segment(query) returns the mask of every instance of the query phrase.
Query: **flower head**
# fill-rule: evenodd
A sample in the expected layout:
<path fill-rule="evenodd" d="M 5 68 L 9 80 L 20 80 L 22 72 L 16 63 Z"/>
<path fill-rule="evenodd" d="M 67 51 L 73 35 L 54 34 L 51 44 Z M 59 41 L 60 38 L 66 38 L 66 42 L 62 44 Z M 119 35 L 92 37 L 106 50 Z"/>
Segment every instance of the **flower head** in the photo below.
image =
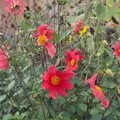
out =
<path fill-rule="evenodd" d="M 6 6 L 6 10 L 12 15 L 16 15 L 14 14 L 18 15 L 22 15 L 26 6 L 27 6 L 26 2 L 22 0 L 5 0 Z"/>
<path fill-rule="evenodd" d="M 89 30 L 89 26 L 83 26 L 83 28 L 79 31 L 80 35 L 80 36 L 84 36 Z"/>
<path fill-rule="evenodd" d="M 102 90 L 99 86 L 95 85 L 95 86 L 91 88 L 93 92 L 93 94 L 96 98 L 100 100 L 102 105 L 105 107 L 103 108 L 108 108 L 110 103 L 111 102 L 107 99 L 106 98 L 103 91 Z"/>
<path fill-rule="evenodd" d="M 5 51 L 1 49 L 0 50 L 0 69 L 6 70 L 6 68 L 7 70 L 9 66 L 8 57 Z"/>
<path fill-rule="evenodd" d="M 118 42 L 113 46 L 111 47 L 115 49 L 114 50 L 113 54 L 119 59 L 120 59 L 120 42 Z"/>
<path fill-rule="evenodd" d="M 91 27 L 90 26 L 89 31 L 93 36 L 95 31 L 93 27 Z"/>
<path fill-rule="evenodd" d="M 78 33 L 79 33 L 80 29 L 84 26 L 84 24 L 82 20 L 80 20 L 77 24 L 74 30 L 73 31 L 73 32 Z"/>
<path fill-rule="evenodd" d="M 67 64 L 66 70 L 67 69 L 68 70 L 72 70 L 70 71 L 75 70 L 78 68 L 78 63 L 79 61 L 84 59 L 84 56 L 81 55 L 80 51 L 74 50 L 75 49 L 70 49 L 70 50 L 66 52 L 66 57 L 65 61 Z"/>
<path fill-rule="evenodd" d="M 94 96 L 101 101 L 101 104 L 105 107 L 103 108 L 108 108 L 110 103 L 110 101 L 105 97 L 104 93 L 100 87 L 95 84 L 95 81 L 96 83 L 98 73 L 94 74 L 91 78 L 84 82 L 88 82 L 90 85 L 90 87 L 92 91 Z"/>
<path fill-rule="evenodd" d="M 50 97 L 54 99 L 58 98 L 57 97 L 57 93 L 58 94 L 62 96 L 67 96 L 66 90 L 69 90 L 73 88 L 73 85 L 70 81 L 70 80 L 74 75 L 74 73 L 70 71 L 63 71 L 57 70 L 55 66 L 51 66 L 47 69 L 49 70 L 45 72 L 43 76 L 43 79 L 42 88 L 48 90 L 50 94 Z"/>
<path fill-rule="evenodd" d="M 53 33 L 54 35 L 54 31 L 51 29 L 49 29 L 49 25 L 48 24 L 44 24 L 39 26 L 38 27 L 36 31 L 34 35 L 33 33 L 33 37 L 37 39 L 37 45 L 40 46 L 42 45 L 43 46 L 47 49 L 48 53 L 51 57 L 51 58 L 55 56 L 56 52 L 55 46 L 51 43 L 48 41 L 51 40 L 54 38 Z"/>

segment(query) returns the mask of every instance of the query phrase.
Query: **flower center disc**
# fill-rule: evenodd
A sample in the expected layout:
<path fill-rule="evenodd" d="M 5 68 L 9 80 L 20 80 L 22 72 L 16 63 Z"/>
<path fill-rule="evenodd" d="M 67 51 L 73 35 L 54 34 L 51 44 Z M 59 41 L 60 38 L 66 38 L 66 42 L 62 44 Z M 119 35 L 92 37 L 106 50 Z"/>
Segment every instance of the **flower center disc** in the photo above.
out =
<path fill-rule="evenodd" d="M 71 64 L 72 66 L 76 64 L 76 60 L 74 59 L 73 58 L 70 62 L 70 66 Z"/>
<path fill-rule="evenodd" d="M 40 35 L 37 40 L 38 45 L 45 45 L 47 43 L 47 39 L 45 35 Z"/>
<path fill-rule="evenodd" d="M 120 53 L 120 49 L 118 49 L 119 54 Z"/>
<path fill-rule="evenodd" d="M 51 81 L 52 85 L 58 85 L 60 82 L 60 78 L 57 76 L 55 75 L 51 77 Z"/>
<path fill-rule="evenodd" d="M 95 89 L 101 92 L 102 90 L 99 86 L 95 86 Z"/>

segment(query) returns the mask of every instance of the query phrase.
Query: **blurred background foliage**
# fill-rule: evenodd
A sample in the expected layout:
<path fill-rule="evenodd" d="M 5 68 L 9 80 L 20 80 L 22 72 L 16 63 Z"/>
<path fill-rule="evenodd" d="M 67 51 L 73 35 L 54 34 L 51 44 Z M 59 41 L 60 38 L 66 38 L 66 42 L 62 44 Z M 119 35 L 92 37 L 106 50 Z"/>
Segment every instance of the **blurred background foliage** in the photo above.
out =
<path fill-rule="evenodd" d="M 116 41 L 120 40 L 120 4 L 119 0 L 53 0 L 51 1 L 47 0 L 41 3 L 34 3 L 33 8 L 26 8 L 23 17 L 20 19 L 11 17 L 8 15 L 2 13 L 1 17 L 0 38 L 0 44 L 8 51 L 10 64 L 10 68 L 6 71 L 0 71 L 0 119 L 3 120 L 120 120 L 120 61 L 113 56 L 111 47 Z M 64 59 L 63 53 L 70 48 L 75 48 L 81 49 L 85 56 L 85 60 L 80 63 L 79 68 L 76 72 L 76 76 L 72 80 L 75 85 L 75 88 L 69 92 L 69 97 L 64 98 L 60 97 L 56 100 L 52 100 L 49 96 L 47 92 L 41 89 L 41 77 L 42 75 L 49 65 L 55 64 L 59 65 L 61 70 L 64 66 L 63 58 Z M 44 23 L 48 23 L 56 30 L 54 42 L 57 47 L 57 55 L 52 61 L 42 47 L 38 48 L 35 44 L 35 39 L 32 38 L 32 34 L 35 30 L 37 26 Z M 84 85 L 83 82 L 88 78 L 95 72 L 99 72 L 101 75 L 99 79 L 98 83 L 103 89 L 107 95 L 107 97 L 110 101 L 110 106 L 108 109 L 104 110 L 99 101 L 95 99 L 89 87 Z M 84 22 L 87 26 L 94 28 L 95 32 L 92 34 L 89 32 L 82 37 L 73 34 L 72 31 L 76 23 L 82 18 Z M 111 23 L 117 24 L 117 27 L 112 26 Z M 70 40 L 70 34 L 73 37 Z"/>

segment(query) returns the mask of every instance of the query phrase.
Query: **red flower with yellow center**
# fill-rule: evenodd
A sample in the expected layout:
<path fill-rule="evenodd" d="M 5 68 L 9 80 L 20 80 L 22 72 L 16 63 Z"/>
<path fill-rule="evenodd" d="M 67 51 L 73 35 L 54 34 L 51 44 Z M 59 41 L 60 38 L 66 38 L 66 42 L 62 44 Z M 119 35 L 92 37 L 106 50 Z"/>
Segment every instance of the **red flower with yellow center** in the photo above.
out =
<path fill-rule="evenodd" d="M 66 57 L 65 61 L 67 64 L 66 69 L 68 70 L 72 70 L 70 71 L 75 70 L 78 68 L 78 63 L 79 61 L 84 59 L 84 56 L 81 55 L 80 51 L 77 51 L 73 49 L 70 49 L 70 50 L 66 52 Z"/>
<path fill-rule="evenodd" d="M 118 42 L 113 46 L 111 47 L 115 49 L 114 50 L 113 54 L 119 59 L 120 59 L 120 42 Z"/>
<path fill-rule="evenodd" d="M 57 70 L 55 66 L 50 66 L 46 72 L 44 73 L 43 78 L 42 88 L 48 90 L 50 94 L 50 97 L 54 99 L 58 98 L 57 97 L 57 93 L 58 94 L 65 97 L 66 96 L 67 96 L 66 90 L 69 90 L 73 88 L 73 85 L 70 81 L 70 80 L 74 75 L 74 73 L 70 71 L 63 71 Z"/>
<path fill-rule="evenodd" d="M 6 6 L 6 10 L 12 15 L 16 15 L 14 14 L 18 15 L 22 15 L 24 13 L 24 9 L 27 5 L 25 1 L 21 0 L 5 0 Z"/>
<path fill-rule="evenodd" d="M 48 41 L 45 35 L 40 35 L 37 40 L 37 45 L 45 45 Z"/>
<path fill-rule="evenodd" d="M 81 19 L 77 24 L 74 30 L 73 31 L 73 32 L 78 33 L 79 33 L 79 32 L 84 25 L 83 21 Z"/>
<path fill-rule="evenodd" d="M 104 93 L 100 87 L 96 85 L 95 86 L 96 79 L 98 74 L 96 74 L 98 73 L 94 74 L 91 78 L 84 82 L 86 82 L 90 84 L 91 91 L 92 90 L 93 91 L 93 95 L 98 99 L 102 102 L 100 103 L 105 107 L 103 108 L 108 108 L 110 103 L 110 101 L 105 97 Z"/>
<path fill-rule="evenodd" d="M 5 51 L 1 49 L 0 50 L 0 69 L 5 69 L 3 70 L 8 69 L 9 66 L 8 57 Z"/>
<path fill-rule="evenodd" d="M 47 49 L 48 53 L 49 54 L 51 58 L 55 56 L 56 54 L 56 49 L 54 45 L 50 42 L 48 42 L 54 38 L 53 33 L 54 35 L 54 31 L 53 30 L 48 28 L 50 26 L 48 24 L 44 24 L 40 26 L 39 25 L 35 34 L 33 34 L 33 37 L 37 39 L 37 45 L 40 46 L 42 45 L 43 46 Z"/>

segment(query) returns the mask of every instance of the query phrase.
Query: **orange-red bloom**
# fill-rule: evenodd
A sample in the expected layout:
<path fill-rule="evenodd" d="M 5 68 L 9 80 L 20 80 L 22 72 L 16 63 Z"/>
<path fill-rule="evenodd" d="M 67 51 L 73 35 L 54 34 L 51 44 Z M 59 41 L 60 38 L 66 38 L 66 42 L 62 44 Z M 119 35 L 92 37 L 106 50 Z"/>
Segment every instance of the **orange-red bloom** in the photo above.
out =
<path fill-rule="evenodd" d="M 57 97 L 56 95 L 58 94 L 65 97 L 66 96 L 67 96 L 66 90 L 69 90 L 73 88 L 73 85 L 70 81 L 70 80 L 74 75 L 74 73 L 70 71 L 63 71 L 57 70 L 55 66 L 51 66 L 47 69 L 49 70 L 45 72 L 43 76 L 43 79 L 42 88 L 48 90 L 50 93 L 50 97 L 54 99 L 58 98 Z"/>
<path fill-rule="evenodd" d="M 93 91 L 93 95 L 98 99 L 102 102 L 100 103 L 105 107 L 103 108 L 108 108 L 110 103 L 110 101 L 105 97 L 104 93 L 100 87 L 96 85 L 95 86 L 96 79 L 98 74 L 96 74 L 98 73 L 94 74 L 91 78 L 84 82 L 88 82 L 90 85 L 91 90 Z"/>
<path fill-rule="evenodd" d="M 0 69 L 6 70 L 6 68 L 7 70 L 9 66 L 8 57 L 5 51 L 1 49 L 0 50 Z"/>
<path fill-rule="evenodd" d="M 78 33 L 79 33 L 80 29 L 84 26 L 84 24 L 82 20 L 80 20 L 77 24 L 74 30 L 73 31 L 73 32 Z"/>
<path fill-rule="evenodd" d="M 55 46 L 51 43 L 48 41 L 51 40 L 54 38 L 53 33 L 54 35 L 54 31 L 53 30 L 48 28 L 50 26 L 48 24 L 44 24 L 40 26 L 39 25 L 35 34 L 33 34 L 33 37 L 37 38 L 37 45 L 40 46 L 42 45 L 43 46 L 47 49 L 48 53 L 51 57 L 51 58 L 55 56 L 56 54 L 56 50 Z"/>
<path fill-rule="evenodd" d="M 14 14 L 18 15 L 22 15 L 24 12 L 24 10 L 27 5 L 25 1 L 21 0 L 5 0 L 6 6 L 6 10 L 12 15 L 16 15 Z"/>
<path fill-rule="evenodd" d="M 111 47 L 115 49 L 114 50 L 113 54 L 119 59 L 120 59 L 120 42 L 118 42 L 113 46 Z"/>
<path fill-rule="evenodd" d="M 67 64 L 66 68 L 67 70 L 71 70 L 72 71 L 77 69 L 78 67 L 78 63 L 79 61 L 84 59 L 84 56 L 81 55 L 80 51 L 74 50 L 75 49 L 70 49 L 70 50 L 66 52 L 66 57 L 65 61 Z"/>

